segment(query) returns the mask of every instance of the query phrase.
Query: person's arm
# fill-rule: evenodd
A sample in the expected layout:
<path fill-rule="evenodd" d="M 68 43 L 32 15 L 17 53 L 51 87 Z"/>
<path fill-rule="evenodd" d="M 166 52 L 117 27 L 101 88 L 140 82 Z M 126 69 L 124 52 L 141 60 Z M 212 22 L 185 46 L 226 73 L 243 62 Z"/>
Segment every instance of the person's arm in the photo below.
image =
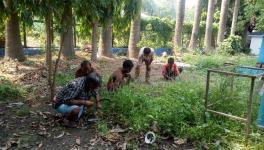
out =
<path fill-rule="evenodd" d="M 175 66 L 176 76 L 179 76 L 180 74 L 179 70 L 175 62 Z"/>
<path fill-rule="evenodd" d="M 165 64 L 162 69 L 162 75 L 167 79 L 171 80 L 171 76 L 170 78 L 167 74 L 167 66 Z"/>
<path fill-rule="evenodd" d="M 112 74 L 109 78 L 107 85 L 107 89 L 110 91 L 114 90 L 113 89 L 114 77 Z"/>

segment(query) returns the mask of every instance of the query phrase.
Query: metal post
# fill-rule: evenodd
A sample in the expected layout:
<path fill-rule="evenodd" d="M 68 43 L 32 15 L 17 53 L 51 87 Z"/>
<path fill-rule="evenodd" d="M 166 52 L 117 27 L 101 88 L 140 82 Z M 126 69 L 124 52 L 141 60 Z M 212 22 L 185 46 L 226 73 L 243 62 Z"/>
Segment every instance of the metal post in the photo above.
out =
<path fill-rule="evenodd" d="M 204 97 L 205 101 L 204 106 L 205 107 L 204 120 L 206 123 L 206 115 L 205 114 L 207 110 L 208 102 L 209 89 L 210 77 L 210 73 L 211 73 L 208 69 L 207 73 L 206 88 L 205 99 Z"/>
<path fill-rule="evenodd" d="M 254 77 L 252 78 L 251 79 L 251 84 L 250 93 L 247 105 L 248 109 L 247 107 L 247 119 L 245 131 L 246 132 L 245 137 L 245 143 L 246 147 L 248 145 L 248 141 L 250 129 L 251 122 L 252 112 L 252 107 L 253 97 L 254 87 L 255 81 L 255 77 Z"/>

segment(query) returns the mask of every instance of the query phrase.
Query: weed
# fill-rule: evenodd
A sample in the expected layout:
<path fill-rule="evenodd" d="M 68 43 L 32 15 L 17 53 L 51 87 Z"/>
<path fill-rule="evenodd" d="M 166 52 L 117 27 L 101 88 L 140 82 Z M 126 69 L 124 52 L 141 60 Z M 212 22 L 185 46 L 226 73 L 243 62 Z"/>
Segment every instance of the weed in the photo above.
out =
<path fill-rule="evenodd" d="M 22 117 L 29 116 L 30 114 L 30 107 L 28 106 L 19 106 L 21 107 L 12 108 L 12 112 L 17 116 Z"/>
<path fill-rule="evenodd" d="M 17 85 L 12 84 L 10 81 L 2 77 L 0 77 L 0 101 L 5 101 L 19 99 L 24 98 L 25 94 L 26 96 L 26 91 L 22 88 Z"/>
<path fill-rule="evenodd" d="M 74 79 L 74 74 L 72 73 L 66 72 L 68 73 L 58 73 L 56 76 L 56 81 L 57 85 L 62 86 L 66 85 L 67 83 L 73 79 Z"/>
<path fill-rule="evenodd" d="M 110 130 L 109 130 L 106 122 L 102 121 L 98 123 L 97 124 L 97 128 L 96 126 L 97 132 L 100 134 L 98 135 L 104 136 L 108 134 Z"/>

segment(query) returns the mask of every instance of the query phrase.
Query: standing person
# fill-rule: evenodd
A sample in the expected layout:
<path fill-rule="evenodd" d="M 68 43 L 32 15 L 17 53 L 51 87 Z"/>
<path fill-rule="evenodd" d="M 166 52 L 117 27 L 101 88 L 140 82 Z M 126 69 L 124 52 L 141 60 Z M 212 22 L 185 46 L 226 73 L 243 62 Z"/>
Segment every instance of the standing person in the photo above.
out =
<path fill-rule="evenodd" d="M 65 126 L 71 127 L 75 127 L 74 122 L 75 121 L 79 119 L 83 112 L 84 107 L 89 107 L 93 105 L 94 104 L 91 100 L 92 97 L 96 97 L 97 94 L 96 94 L 95 90 L 100 86 L 100 82 L 98 76 L 94 73 L 92 73 L 87 76 L 81 77 L 71 81 L 59 91 L 52 101 L 53 107 L 56 111 L 65 115 L 65 117 L 63 120 Z M 100 106 L 98 105 L 100 105 L 98 100 L 96 100 L 96 109 L 98 110 Z"/>
<path fill-rule="evenodd" d="M 107 86 L 108 91 L 113 91 L 117 89 L 119 87 L 126 83 L 130 83 L 129 82 L 131 79 L 131 75 L 129 74 L 131 71 L 133 67 L 134 66 L 132 61 L 130 60 L 125 60 L 123 63 L 123 64 L 122 68 L 120 68 L 113 72 L 108 81 Z"/>
<path fill-rule="evenodd" d="M 135 78 L 137 79 L 139 77 L 140 73 L 140 69 L 143 62 L 145 62 L 146 67 L 145 82 L 148 83 L 149 83 L 150 74 L 151 68 L 151 64 L 154 58 L 154 50 L 152 48 L 146 47 L 142 47 L 144 48 L 141 48 L 139 52 L 138 61 L 135 72 Z"/>
<path fill-rule="evenodd" d="M 179 76 L 182 70 L 181 68 L 178 68 L 174 60 L 174 58 L 170 57 L 169 59 L 168 57 L 168 61 L 167 64 L 164 65 L 162 69 L 162 74 L 166 80 L 175 80 L 176 77 Z"/>

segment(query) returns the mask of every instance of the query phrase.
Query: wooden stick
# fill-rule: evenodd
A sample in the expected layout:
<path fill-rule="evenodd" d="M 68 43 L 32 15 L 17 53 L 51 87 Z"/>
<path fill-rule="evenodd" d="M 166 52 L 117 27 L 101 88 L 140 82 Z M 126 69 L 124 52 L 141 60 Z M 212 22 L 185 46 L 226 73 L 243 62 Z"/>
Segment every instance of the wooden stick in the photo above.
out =
<path fill-rule="evenodd" d="M 230 72 L 218 70 L 208 69 L 211 73 L 212 72 L 222 74 L 229 76 L 236 76 L 245 77 L 252 78 L 256 78 L 256 76 L 248 75 L 241 74 L 237 73 Z"/>
<path fill-rule="evenodd" d="M 254 88 L 255 82 L 255 78 L 252 78 L 251 82 L 250 95 L 248 101 L 247 108 L 248 106 L 247 111 L 247 122 L 245 130 L 246 135 L 245 133 L 245 144 L 247 147 L 248 143 L 248 140 L 249 136 L 250 128 L 252 113 L 252 106 L 253 98 Z"/>
<path fill-rule="evenodd" d="M 213 113 L 227 117 L 231 119 L 238 120 L 243 122 L 247 122 L 247 119 L 243 118 L 228 114 L 221 112 L 216 111 L 209 109 L 207 109 L 207 111 Z"/>
<path fill-rule="evenodd" d="M 207 110 L 208 104 L 208 98 L 209 90 L 210 76 L 210 70 L 208 70 L 207 73 L 206 88 L 205 99 L 204 97 L 205 101 L 205 105 L 204 103 L 205 110 Z M 204 122 L 206 122 L 206 116 L 205 113 L 207 112 L 204 112 Z"/>

